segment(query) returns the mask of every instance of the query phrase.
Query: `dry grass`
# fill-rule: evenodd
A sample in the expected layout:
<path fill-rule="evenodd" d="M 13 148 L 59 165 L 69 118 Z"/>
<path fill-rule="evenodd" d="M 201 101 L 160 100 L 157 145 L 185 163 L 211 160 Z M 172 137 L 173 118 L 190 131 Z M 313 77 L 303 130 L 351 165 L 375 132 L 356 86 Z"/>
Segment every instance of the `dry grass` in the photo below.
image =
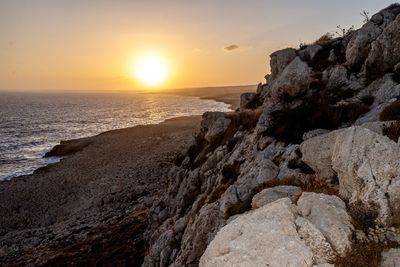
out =
<path fill-rule="evenodd" d="M 314 178 L 309 180 L 305 183 L 301 185 L 300 186 L 304 192 L 308 192 L 323 193 L 329 195 L 338 195 L 338 187 L 333 184 L 329 184 L 325 181 L 321 179 L 314 177 Z"/>
<path fill-rule="evenodd" d="M 400 100 L 397 100 L 385 108 L 384 109 L 380 114 L 380 121 L 387 121 L 396 120 L 400 120 Z"/>
<path fill-rule="evenodd" d="M 390 123 L 390 125 L 386 126 L 383 127 L 383 134 L 388 137 L 392 140 L 396 142 L 399 140 L 400 134 L 400 121 L 398 121 Z"/>
<path fill-rule="evenodd" d="M 386 244 L 374 242 L 364 242 L 358 243 L 353 244 L 352 249 L 346 253 L 343 257 L 338 257 L 335 262 L 335 267 L 376 267 L 380 266 L 381 259 L 381 255 L 384 250 L 397 246 L 397 244 Z"/>
<path fill-rule="evenodd" d="M 320 45 L 322 46 L 330 44 L 330 42 L 331 42 L 333 38 L 333 34 L 328 32 L 329 33 L 327 33 L 323 35 L 315 41 L 312 43 L 315 45 Z"/>

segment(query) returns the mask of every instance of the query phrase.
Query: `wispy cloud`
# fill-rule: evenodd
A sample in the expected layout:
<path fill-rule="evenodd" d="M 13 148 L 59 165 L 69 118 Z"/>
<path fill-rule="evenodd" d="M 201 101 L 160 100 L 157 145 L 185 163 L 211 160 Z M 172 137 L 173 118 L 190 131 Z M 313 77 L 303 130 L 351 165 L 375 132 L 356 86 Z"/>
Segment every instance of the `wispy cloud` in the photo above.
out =
<path fill-rule="evenodd" d="M 227 46 L 223 48 L 224 51 L 229 52 L 239 49 L 239 46 L 235 44 L 234 44 Z"/>

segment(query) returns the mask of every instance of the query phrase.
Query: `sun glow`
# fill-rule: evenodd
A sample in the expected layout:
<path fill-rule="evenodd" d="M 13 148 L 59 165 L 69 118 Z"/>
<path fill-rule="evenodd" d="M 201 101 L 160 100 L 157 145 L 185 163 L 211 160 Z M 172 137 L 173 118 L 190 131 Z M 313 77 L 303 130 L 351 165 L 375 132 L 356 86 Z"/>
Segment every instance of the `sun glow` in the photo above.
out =
<path fill-rule="evenodd" d="M 169 65 L 164 57 L 158 54 L 152 53 L 149 53 L 141 55 L 135 59 L 131 69 L 131 75 L 142 83 L 147 86 L 152 86 L 150 87 L 158 86 L 165 82 L 168 78 L 170 71 Z"/>

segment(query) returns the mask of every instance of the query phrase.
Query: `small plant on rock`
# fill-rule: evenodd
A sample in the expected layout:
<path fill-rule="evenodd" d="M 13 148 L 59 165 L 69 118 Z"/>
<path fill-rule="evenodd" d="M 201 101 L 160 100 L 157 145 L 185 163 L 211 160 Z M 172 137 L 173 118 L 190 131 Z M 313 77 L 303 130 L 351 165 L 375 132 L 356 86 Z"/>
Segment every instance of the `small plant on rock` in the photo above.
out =
<path fill-rule="evenodd" d="M 351 27 L 347 28 L 342 28 L 339 24 L 337 27 L 338 31 L 336 31 L 336 33 L 338 36 L 343 38 L 347 36 L 353 32 L 355 31 L 355 27 L 353 24 Z"/>
<path fill-rule="evenodd" d="M 363 18 L 363 23 L 366 23 L 370 21 L 369 13 L 370 15 L 370 13 L 365 11 L 364 9 L 360 14 Z"/>

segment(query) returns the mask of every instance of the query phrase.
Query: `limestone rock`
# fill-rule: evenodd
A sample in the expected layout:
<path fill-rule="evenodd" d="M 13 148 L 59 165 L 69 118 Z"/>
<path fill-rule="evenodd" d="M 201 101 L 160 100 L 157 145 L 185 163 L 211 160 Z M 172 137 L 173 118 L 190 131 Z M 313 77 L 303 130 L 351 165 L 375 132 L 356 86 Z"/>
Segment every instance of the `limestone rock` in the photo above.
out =
<path fill-rule="evenodd" d="M 309 266 L 320 264 L 332 263 L 337 253 L 342 256 L 350 246 L 350 241 L 353 229 L 348 215 L 345 208 L 345 203 L 335 196 L 311 193 L 303 193 L 297 208 L 289 198 L 282 198 L 254 210 L 238 216 L 221 229 L 208 246 L 200 260 L 200 266 L 204 267 L 211 266 L 268 266 L 272 267 L 283 266 Z"/>
<path fill-rule="evenodd" d="M 271 74 L 268 80 L 271 81 L 275 79 L 286 67 L 296 56 L 296 50 L 291 48 L 287 48 L 287 49 L 280 50 L 275 52 L 270 55 Z"/>
<path fill-rule="evenodd" d="M 309 88 L 310 80 L 309 76 L 310 74 L 310 70 L 309 66 L 298 57 L 296 57 L 282 72 L 274 81 L 271 86 L 271 92 L 274 97 L 278 97 L 284 94 L 294 97 L 297 96 Z"/>
<path fill-rule="evenodd" d="M 344 255 L 346 251 L 351 248 L 351 238 L 354 228 L 351 223 L 351 218 L 346 211 L 346 204 L 341 199 L 336 196 L 332 196 L 321 194 L 304 192 L 298 201 L 298 207 L 301 215 L 308 219 L 325 237 L 335 251 L 341 255 Z"/>
<path fill-rule="evenodd" d="M 300 237 L 304 240 L 306 244 L 312 251 L 314 255 L 313 259 L 315 263 L 322 263 L 331 262 L 334 260 L 335 254 L 331 245 L 327 241 L 323 234 L 308 220 L 302 217 L 298 217 L 295 222 L 298 229 L 298 233 Z"/>
<path fill-rule="evenodd" d="M 317 53 L 323 49 L 322 46 L 318 45 L 308 45 L 306 48 L 300 51 L 299 52 L 299 56 L 302 60 L 306 62 L 311 61 L 313 60 Z"/>
<path fill-rule="evenodd" d="M 302 154 L 302 160 L 316 172 L 318 177 L 324 180 L 328 180 L 335 176 L 335 173 L 332 169 L 332 161 L 333 145 L 336 141 L 337 132 L 336 131 L 316 136 L 305 141 L 300 145 L 300 150 Z"/>
<path fill-rule="evenodd" d="M 363 64 L 369 53 L 371 48 L 371 42 L 375 40 L 379 35 L 382 31 L 380 27 L 371 21 L 364 25 L 361 29 L 355 32 L 352 36 L 347 46 L 346 51 L 346 64 L 351 68 L 355 67 L 359 67 Z"/>
<path fill-rule="evenodd" d="M 231 122 L 231 120 L 227 118 L 223 112 L 207 112 L 203 114 L 203 119 L 201 125 L 203 128 L 207 129 L 207 131 L 205 135 L 206 140 L 211 143 L 220 137 L 227 129 Z"/>
<path fill-rule="evenodd" d="M 367 74 L 372 75 L 372 77 L 378 77 L 387 72 L 392 70 L 395 65 L 400 61 L 400 48 L 399 50 L 400 42 L 400 17 L 396 17 L 396 19 L 388 25 L 374 42 L 372 43 L 371 50 L 366 61 L 366 66 Z"/>
<path fill-rule="evenodd" d="M 240 97 L 240 107 L 243 108 L 250 108 L 254 107 L 257 103 L 258 94 L 249 92 L 250 93 L 243 93 Z"/>
<path fill-rule="evenodd" d="M 297 201 L 300 196 L 302 192 L 301 188 L 294 186 L 274 186 L 276 187 L 268 188 L 263 190 L 259 193 L 254 196 L 252 200 L 252 208 L 255 209 L 259 208 L 265 205 L 275 201 L 278 199 L 287 197 L 290 198 L 293 203 Z"/>
<path fill-rule="evenodd" d="M 399 210 L 400 212 L 400 205 L 398 201 L 400 194 L 400 160 L 400 148 L 397 143 L 384 136 L 370 130 L 364 127 L 350 127 L 345 129 L 334 131 L 328 134 L 322 135 L 309 139 L 301 144 L 300 148 L 303 155 L 302 160 L 308 164 L 321 177 L 328 178 L 332 175 L 337 174 L 339 182 L 339 193 L 341 197 L 349 200 L 350 204 L 362 203 L 366 208 L 378 213 L 377 222 L 382 225 L 387 226 L 400 221 Z"/>
<path fill-rule="evenodd" d="M 327 85 L 326 85 L 328 89 L 343 90 L 357 90 L 361 88 L 362 87 L 360 83 L 355 79 L 352 80 L 348 78 L 348 72 L 346 68 L 344 66 L 340 65 L 336 65 L 332 69 L 331 68 L 327 74 L 328 76 Z"/>
<path fill-rule="evenodd" d="M 305 267 L 313 264 L 313 255 L 311 250 L 300 238 L 297 232 L 295 223 L 296 217 L 296 210 L 294 206 L 288 198 L 277 200 L 277 201 L 248 213 L 240 216 L 221 229 L 213 240 L 209 245 L 200 260 L 200 267 L 217 266 L 222 267 L 226 266 L 232 267 L 236 266 L 239 267 L 266 266 L 275 267 L 282 266 Z"/>
<path fill-rule="evenodd" d="M 400 267 L 400 249 L 398 248 L 393 248 L 391 249 L 383 252 L 382 255 L 381 267 Z"/>
<path fill-rule="evenodd" d="M 384 136 L 378 134 L 362 127 L 351 127 L 338 132 L 332 155 L 332 167 L 338 173 L 340 195 L 345 198 L 349 199 L 350 203 L 355 203 L 360 202 L 370 209 L 380 213 L 376 221 L 383 225 L 389 225 L 400 220 L 399 215 L 391 217 L 392 212 L 400 210 L 400 204 L 393 201 L 400 193 L 398 185 L 400 178 L 400 148 L 395 142 Z"/>

